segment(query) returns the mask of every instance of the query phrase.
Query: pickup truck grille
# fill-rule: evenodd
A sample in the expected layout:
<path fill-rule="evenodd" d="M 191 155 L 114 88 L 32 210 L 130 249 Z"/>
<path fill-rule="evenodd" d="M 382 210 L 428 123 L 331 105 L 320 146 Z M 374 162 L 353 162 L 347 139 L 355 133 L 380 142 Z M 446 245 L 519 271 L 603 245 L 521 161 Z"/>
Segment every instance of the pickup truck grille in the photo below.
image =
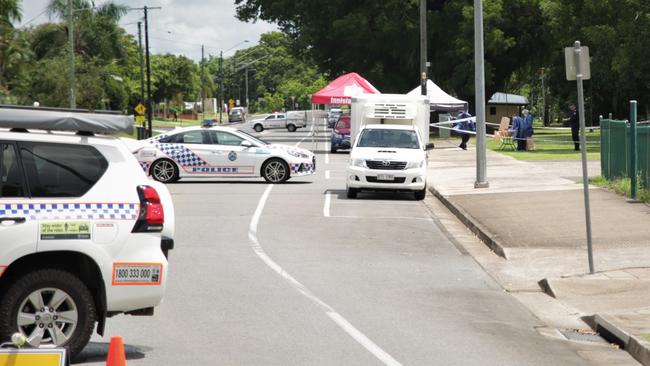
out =
<path fill-rule="evenodd" d="M 366 180 L 371 183 L 391 183 L 400 184 L 404 183 L 406 178 L 404 177 L 396 177 L 392 180 L 379 180 L 378 177 L 366 176 Z"/>
<path fill-rule="evenodd" d="M 366 163 L 369 169 L 384 170 L 403 170 L 406 168 L 407 162 L 399 161 L 374 160 L 373 160 L 366 160 Z"/>

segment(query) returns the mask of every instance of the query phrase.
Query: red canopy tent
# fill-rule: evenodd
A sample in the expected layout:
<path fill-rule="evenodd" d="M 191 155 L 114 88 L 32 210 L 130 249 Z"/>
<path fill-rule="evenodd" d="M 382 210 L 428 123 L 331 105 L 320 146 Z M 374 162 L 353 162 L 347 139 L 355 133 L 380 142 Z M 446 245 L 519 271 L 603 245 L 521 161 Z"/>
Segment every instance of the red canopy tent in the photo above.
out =
<path fill-rule="evenodd" d="M 319 91 L 312 95 L 311 101 L 315 104 L 351 104 L 351 98 L 364 93 L 375 94 L 380 94 L 380 92 L 371 84 L 357 73 L 352 72 L 341 76 L 336 79 Z"/>

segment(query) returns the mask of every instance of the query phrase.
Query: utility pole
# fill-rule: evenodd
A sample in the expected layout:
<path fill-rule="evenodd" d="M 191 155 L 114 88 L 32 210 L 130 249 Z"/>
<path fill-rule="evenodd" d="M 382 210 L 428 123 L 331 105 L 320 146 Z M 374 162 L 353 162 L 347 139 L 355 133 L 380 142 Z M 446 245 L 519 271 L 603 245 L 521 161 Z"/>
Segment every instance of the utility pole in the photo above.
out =
<path fill-rule="evenodd" d="M 145 100 L 144 91 L 144 64 L 142 44 L 142 37 L 141 28 L 142 22 L 138 22 L 137 24 L 138 28 L 138 48 L 139 52 L 140 70 L 140 101 L 142 104 Z"/>
<path fill-rule="evenodd" d="M 205 89 L 204 70 L 205 59 L 204 54 L 204 45 L 201 45 L 201 106 L 204 118 L 205 118 Z"/>
<path fill-rule="evenodd" d="M 149 7 L 145 6 L 142 8 L 130 8 L 127 10 L 143 10 L 144 14 L 145 48 L 145 55 L 147 87 L 147 99 L 145 103 L 146 109 L 148 137 L 152 137 L 152 129 L 153 107 L 151 92 L 151 77 L 150 56 L 149 47 L 148 24 L 148 10 L 156 10 L 163 9 L 160 7 Z"/>
<path fill-rule="evenodd" d="M 541 68 L 541 83 L 542 93 L 543 111 L 542 109 L 543 117 L 543 122 L 544 126 L 548 126 L 549 122 L 548 119 L 547 102 L 546 98 L 545 81 L 545 68 Z"/>
<path fill-rule="evenodd" d="M 486 143 L 485 104 L 484 56 L 483 25 L 483 13 L 482 0 L 474 0 L 474 18 L 475 54 L 475 91 L 476 117 L 476 154 L 477 166 L 475 188 L 488 188 L 489 184 L 486 177 Z"/>
<path fill-rule="evenodd" d="M 420 58 L 421 90 L 421 94 L 427 96 L 427 34 L 426 13 L 427 9 L 426 4 L 426 0 L 420 0 Z"/>
<path fill-rule="evenodd" d="M 224 100 L 223 95 L 223 50 L 220 51 L 219 68 L 219 94 L 218 99 L 219 107 L 218 105 L 219 119 L 220 125 L 223 121 L 222 116 Z"/>
<path fill-rule="evenodd" d="M 246 66 L 245 73 L 245 92 L 246 110 L 248 111 L 249 104 L 248 91 L 248 66 Z"/>
<path fill-rule="evenodd" d="M 71 109 L 76 109 L 76 80 L 74 48 L 74 44 L 73 29 L 74 25 L 73 16 L 73 5 L 72 0 L 67 0 L 68 14 L 67 18 L 68 22 L 68 38 L 69 46 L 70 66 L 69 85 L 70 93 L 69 100 Z"/>

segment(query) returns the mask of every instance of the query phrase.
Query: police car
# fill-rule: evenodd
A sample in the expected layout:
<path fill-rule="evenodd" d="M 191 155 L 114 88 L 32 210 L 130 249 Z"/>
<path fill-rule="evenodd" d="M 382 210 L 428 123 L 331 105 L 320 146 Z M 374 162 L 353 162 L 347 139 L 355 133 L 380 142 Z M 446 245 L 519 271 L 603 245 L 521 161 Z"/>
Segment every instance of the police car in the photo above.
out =
<path fill-rule="evenodd" d="M 315 173 L 315 158 L 313 153 L 304 149 L 285 145 L 271 144 L 234 128 L 208 125 L 175 129 L 171 131 L 140 142 L 131 142 L 133 151 L 143 170 L 156 180 L 165 183 L 173 182 L 181 178 L 196 177 L 203 178 L 262 177 L 269 183 L 282 183 L 292 177 L 310 175 Z"/>
<path fill-rule="evenodd" d="M 98 334 L 103 334 L 106 318 L 121 313 L 136 315 L 153 315 L 153 307 L 160 304 L 165 292 L 168 273 L 167 253 L 173 247 L 174 212 L 170 195 L 165 186 L 148 178 L 121 139 L 93 133 L 132 131 L 132 118 L 124 116 L 8 108 L 0 105 L 0 244 L 0 342 L 8 340 L 14 332 L 21 332 L 32 347 L 51 346 L 68 347 L 72 355 L 78 354 L 87 344 L 96 323 Z"/>

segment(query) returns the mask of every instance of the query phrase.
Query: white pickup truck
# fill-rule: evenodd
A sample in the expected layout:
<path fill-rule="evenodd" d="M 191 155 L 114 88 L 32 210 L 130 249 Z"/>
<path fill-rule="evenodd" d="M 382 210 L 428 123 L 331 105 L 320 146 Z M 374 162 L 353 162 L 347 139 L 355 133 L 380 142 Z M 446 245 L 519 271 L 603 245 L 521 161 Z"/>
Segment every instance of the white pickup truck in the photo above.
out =
<path fill-rule="evenodd" d="M 361 190 L 371 190 L 409 191 L 414 193 L 415 199 L 422 200 L 426 194 L 427 150 L 433 149 L 433 144 L 428 143 L 429 131 L 429 110 L 428 101 L 425 97 L 391 94 L 369 95 L 352 98 L 351 135 L 353 139 L 347 175 L 346 190 L 348 198 L 355 198 Z"/>
<path fill-rule="evenodd" d="M 251 128 L 257 132 L 261 132 L 266 129 L 282 129 L 286 128 L 289 132 L 293 132 L 300 128 L 306 127 L 306 113 L 304 112 L 294 111 L 296 112 L 278 113 L 274 113 L 269 115 L 254 119 L 250 123 Z"/>

